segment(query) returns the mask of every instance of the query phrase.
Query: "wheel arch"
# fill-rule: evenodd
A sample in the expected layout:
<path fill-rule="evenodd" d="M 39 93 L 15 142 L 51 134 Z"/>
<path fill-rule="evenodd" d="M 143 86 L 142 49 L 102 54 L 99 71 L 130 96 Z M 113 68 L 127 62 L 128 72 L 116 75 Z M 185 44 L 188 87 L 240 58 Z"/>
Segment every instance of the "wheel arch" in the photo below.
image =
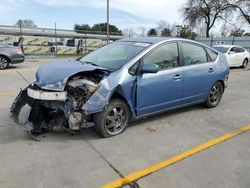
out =
<path fill-rule="evenodd" d="M 129 109 L 131 118 L 133 119 L 136 118 L 135 110 L 133 105 L 131 101 L 128 100 L 130 99 L 128 99 L 120 92 L 118 91 L 120 90 L 115 90 L 111 96 L 109 102 L 113 99 L 120 99 L 124 101 L 127 105 Z"/>
<path fill-rule="evenodd" d="M 10 64 L 11 62 L 10 58 L 6 55 L 4 54 L 0 54 L 0 57 L 2 57 L 6 58 L 9 62 Z"/>

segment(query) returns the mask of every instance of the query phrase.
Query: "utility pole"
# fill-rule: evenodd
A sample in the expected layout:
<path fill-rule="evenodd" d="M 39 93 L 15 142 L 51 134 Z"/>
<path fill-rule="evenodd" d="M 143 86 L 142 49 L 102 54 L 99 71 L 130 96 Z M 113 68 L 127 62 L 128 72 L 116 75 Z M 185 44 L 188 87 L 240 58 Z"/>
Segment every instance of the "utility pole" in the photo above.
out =
<path fill-rule="evenodd" d="M 22 52 L 24 52 L 23 45 L 23 41 L 22 28 L 22 22 L 20 19 L 19 21 L 20 35 L 20 40 L 19 38 L 20 44 L 20 45 Z"/>
<path fill-rule="evenodd" d="M 55 25 L 55 56 L 57 53 L 57 31 L 56 22 Z"/>
<path fill-rule="evenodd" d="M 110 35 L 109 32 L 109 0 L 107 0 L 107 43 L 108 45 L 110 36 L 108 35 Z"/>

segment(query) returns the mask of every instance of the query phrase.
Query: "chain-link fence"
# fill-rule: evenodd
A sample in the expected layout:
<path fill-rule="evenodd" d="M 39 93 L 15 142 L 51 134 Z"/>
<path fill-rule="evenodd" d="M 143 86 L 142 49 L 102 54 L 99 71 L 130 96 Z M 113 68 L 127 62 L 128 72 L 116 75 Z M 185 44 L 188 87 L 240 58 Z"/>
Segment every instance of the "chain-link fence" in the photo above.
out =
<path fill-rule="evenodd" d="M 21 47 L 26 55 L 62 55 L 83 54 L 93 50 L 107 44 L 107 37 L 106 32 L 94 31 L 72 30 L 44 28 L 23 28 L 15 26 L 6 26 L 0 25 L 0 43 L 17 46 Z M 109 38 L 109 42 L 123 38 L 120 33 L 112 33 L 111 31 Z"/>
<path fill-rule="evenodd" d="M 250 37 L 221 37 L 213 38 L 209 37 L 211 38 L 196 38 L 195 40 L 199 42 L 203 43 L 209 46 L 220 45 L 218 44 L 225 45 L 238 45 L 243 47 L 249 51 L 250 51 Z"/>

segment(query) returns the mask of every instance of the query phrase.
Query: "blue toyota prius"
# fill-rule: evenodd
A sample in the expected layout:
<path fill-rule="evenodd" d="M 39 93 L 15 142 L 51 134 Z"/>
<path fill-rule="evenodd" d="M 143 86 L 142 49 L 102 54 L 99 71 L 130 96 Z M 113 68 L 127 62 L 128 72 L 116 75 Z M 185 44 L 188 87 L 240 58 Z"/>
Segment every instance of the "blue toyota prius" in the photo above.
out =
<path fill-rule="evenodd" d="M 16 123 L 22 126 L 33 134 L 38 134 L 46 130 L 52 130 L 59 126 L 62 126 L 71 131 L 77 131 L 83 128 L 94 126 L 99 134 L 103 137 L 109 137 L 119 134 L 125 130 L 129 122 L 148 116 L 174 109 L 183 107 L 199 103 L 204 103 L 208 108 L 216 107 L 220 102 L 223 94 L 226 87 L 229 74 L 229 67 L 225 56 L 214 49 L 194 41 L 175 38 L 147 37 L 149 38 L 136 38 L 124 39 L 114 42 L 99 49 L 81 58 L 74 60 L 61 60 L 47 64 L 41 65 L 36 74 L 36 78 L 34 82 L 21 91 L 14 101 L 10 111 L 10 118 Z M 27 118 L 20 117 L 23 111 L 27 112 Z M 28 106 L 28 110 L 23 109 Z"/>

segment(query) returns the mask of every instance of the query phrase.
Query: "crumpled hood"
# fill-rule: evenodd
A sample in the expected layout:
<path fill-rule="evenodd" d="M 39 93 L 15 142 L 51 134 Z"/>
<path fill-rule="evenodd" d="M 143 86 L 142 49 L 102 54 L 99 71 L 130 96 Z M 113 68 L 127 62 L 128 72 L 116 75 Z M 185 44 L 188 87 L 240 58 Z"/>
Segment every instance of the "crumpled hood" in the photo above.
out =
<path fill-rule="evenodd" d="M 63 91 L 69 77 L 80 72 L 84 72 L 93 71 L 98 69 L 101 70 L 105 70 L 105 68 L 95 66 L 90 64 L 82 63 L 76 60 L 60 60 L 62 61 L 57 61 L 46 64 L 41 65 L 36 73 L 36 80 L 34 83 L 41 88 L 50 90 Z"/>

